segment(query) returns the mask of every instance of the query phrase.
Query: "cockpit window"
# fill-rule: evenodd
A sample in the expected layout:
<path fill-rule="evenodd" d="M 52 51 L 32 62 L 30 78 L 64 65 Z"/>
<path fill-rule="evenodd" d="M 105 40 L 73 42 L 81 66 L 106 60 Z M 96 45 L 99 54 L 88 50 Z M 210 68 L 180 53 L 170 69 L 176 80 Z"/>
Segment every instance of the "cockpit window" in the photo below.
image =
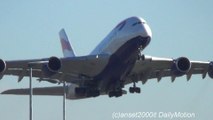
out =
<path fill-rule="evenodd" d="M 134 26 L 135 26 L 139 24 L 145 24 L 145 22 L 139 21 L 140 22 L 136 22 L 131 25 Z"/>
<path fill-rule="evenodd" d="M 118 28 L 119 31 L 125 26 L 126 22 L 127 21 L 124 21 L 120 23 L 115 27 Z"/>

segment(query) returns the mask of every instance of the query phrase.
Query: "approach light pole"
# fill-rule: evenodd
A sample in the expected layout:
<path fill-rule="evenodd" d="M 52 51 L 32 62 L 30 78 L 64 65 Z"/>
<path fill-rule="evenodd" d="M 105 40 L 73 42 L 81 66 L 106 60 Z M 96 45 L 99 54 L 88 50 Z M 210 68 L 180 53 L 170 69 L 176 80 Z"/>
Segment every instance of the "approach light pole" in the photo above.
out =
<path fill-rule="evenodd" d="M 32 100 L 33 95 L 32 80 L 32 72 L 33 74 L 32 64 L 29 64 L 29 120 L 33 120 L 33 98 Z M 66 81 L 64 81 L 63 84 L 63 120 L 66 120 L 66 89 L 67 91 L 66 85 Z"/>
<path fill-rule="evenodd" d="M 64 80 L 63 85 L 63 120 L 66 120 L 66 82 Z"/>
<path fill-rule="evenodd" d="M 33 120 L 33 104 L 32 106 L 33 102 L 32 97 L 33 93 L 32 84 L 32 65 L 29 65 L 30 70 L 29 83 L 29 89 L 30 87 L 29 91 L 30 95 L 29 93 L 29 119 L 32 120 Z"/>

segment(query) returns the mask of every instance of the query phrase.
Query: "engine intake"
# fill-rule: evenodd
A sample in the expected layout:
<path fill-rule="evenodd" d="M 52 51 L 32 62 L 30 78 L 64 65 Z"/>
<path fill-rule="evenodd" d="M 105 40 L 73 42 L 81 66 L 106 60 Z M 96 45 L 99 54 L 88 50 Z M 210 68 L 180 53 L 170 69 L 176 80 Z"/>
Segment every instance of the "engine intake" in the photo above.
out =
<path fill-rule="evenodd" d="M 213 62 L 212 60 L 209 64 L 208 73 L 209 77 L 213 79 Z"/>
<path fill-rule="evenodd" d="M 52 72 L 56 72 L 60 70 L 61 66 L 61 60 L 59 58 L 55 57 L 51 57 L 50 56 L 49 61 L 47 65 L 48 69 Z"/>
<path fill-rule="evenodd" d="M 184 57 L 179 57 L 181 58 L 178 58 L 174 60 L 174 65 L 173 63 L 172 68 L 173 74 L 175 74 L 177 76 L 181 76 L 185 74 L 189 71 L 191 67 L 191 63 L 188 58 Z"/>
<path fill-rule="evenodd" d="M 0 59 L 0 73 L 4 72 L 6 68 L 6 64 L 4 60 Z"/>

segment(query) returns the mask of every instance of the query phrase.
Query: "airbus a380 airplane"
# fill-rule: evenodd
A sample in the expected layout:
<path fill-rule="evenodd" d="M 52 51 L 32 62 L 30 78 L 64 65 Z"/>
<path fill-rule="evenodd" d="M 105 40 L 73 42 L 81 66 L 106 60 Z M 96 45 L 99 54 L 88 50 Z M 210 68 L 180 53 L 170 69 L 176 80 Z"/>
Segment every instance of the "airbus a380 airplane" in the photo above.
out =
<path fill-rule="evenodd" d="M 140 93 L 140 88 L 135 86 L 138 81 L 140 81 L 144 84 L 150 79 L 156 78 L 159 82 L 162 77 L 171 77 L 172 82 L 178 77 L 186 75 L 188 80 L 191 78 L 192 74 L 201 74 L 204 79 L 207 73 L 213 79 L 213 62 L 195 61 L 191 61 L 185 57 L 180 57 L 176 59 L 161 58 L 142 55 L 141 52 L 150 42 L 152 37 L 152 33 L 150 28 L 145 20 L 139 17 L 130 17 L 119 23 L 99 45 L 87 56 L 75 56 L 73 50 L 63 29 L 59 32 L 64 57 L 62 58 L 53 57 L 41 59 L 23 60 L 8 61 L 0 60 L 0 79 L 5 75 L 14 75 L 18 76 L 18 81 L 21 81 L 24 76 L 29 76 L 29 65 L 31 65 L 33 72 L 33 77 L 37 77 L 39 81 L 48 81 L 54 83 L 64 82 L 68 83 L 66 87 L 67 99 L 76 99 L 92 97 L 96 97 L 100 95 L 109 95 L 109 97 L 119 97 L 126 93 L 126 91 L 122 90 L 126 84 L 133 83 L 133 87 L 128 88 L 130 93 Z M 33 95 L 63 95 L 63 87 L 58 86 L 56 87 L 33 88 Z M 25 95 L 29 94 L 29 89 L 13 89 L 2 92 L 2 94 L 10 94 Z"/>

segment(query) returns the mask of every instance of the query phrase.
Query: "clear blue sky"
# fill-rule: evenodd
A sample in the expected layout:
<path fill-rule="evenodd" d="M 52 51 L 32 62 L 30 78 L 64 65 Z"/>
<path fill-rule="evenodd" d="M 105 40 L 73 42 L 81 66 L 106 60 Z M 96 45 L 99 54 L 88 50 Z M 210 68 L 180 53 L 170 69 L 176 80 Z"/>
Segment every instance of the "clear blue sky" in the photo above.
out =
<path fill-rule="evenodd" d="M 27 1 L 21 0 L 17 1 L 0 1 L 0 58 L 7 60 L 24 59 L 41 58 L 53 56 L 62 57 L 58 36 L 58 31 L 64 27 L 72 43 L 75 51 L 79 55 L 86 55 L 91 52 L 94 47 L 104 38 L 117 23 L 126 18 L 132 16 L 141 16 L 147 21 L 151 28 L 153 33 L 153 38 L 150 44 L 144 51 L 145 54 L 162 57 L 169 57 L 176 58 L 182 56 L 186 56 L 192 60 L 202 60 L 206 61 L 213 60 L 213 6 L 213 1 L 209 0 L 201 1 L 203 0 L 179 0 L 175 1 L 167 0 L 156 1 L 144 0 L 125 1 L 121 0 L 109 0 L 79 1 L 63 0 L 59 1 L 47 0 Z M 72 120 L 84 119 L 87 120 L 110 120 L 113 112 L 157 112 L 161 111 L 170 112 L 194 112 L 196 115 L 196 119 L 213 119 L 212 111 L 213 107 L 213 80 L 208 77 L 203 81 L 200 75 L 196 75 L 187 83 L 185 76 L 179 78 L 172 84 L 169 78 L 165 78 L 159 83 L 154 80 L 150 80 L 144 85 L 138 84 L 142 90 L 142 94 L 129 94 L 119 98 L 109 98 L 106 96 L 82 100 L 71 100 L 67 101 L 67 119 Z M 28 105 L 28 96 L 6 96 L 0 95 L 0 119 L 9 120 L 28 120 L 29 116 Z M 34 96 L 34 120 L 57 120 L 62 119 L 62 97 L 46 97 Z M 21 83 L 17 83 L 17 77 L 6 76 L 0 82 L 0 92 L 7 89 L 28 87 L 28 78 L 25 78 Z M 34 86 L 51 86 L 53 85 L 45 82 L 42 83 L 34 82 Z"/>

